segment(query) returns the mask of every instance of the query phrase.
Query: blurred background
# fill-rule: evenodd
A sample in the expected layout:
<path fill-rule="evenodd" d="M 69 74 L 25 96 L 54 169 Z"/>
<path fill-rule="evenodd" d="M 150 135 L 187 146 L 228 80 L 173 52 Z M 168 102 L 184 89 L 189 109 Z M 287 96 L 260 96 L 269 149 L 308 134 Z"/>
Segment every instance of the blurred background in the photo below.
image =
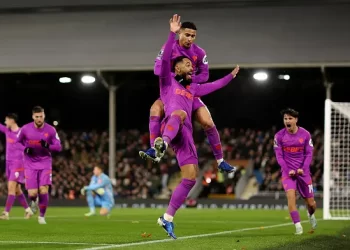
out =
<path fill-rule="evenodd" d="M 194 134 L 200 162 L 200 176 L 187 202 L 187 206 L 231 206 L 264 204 L 271 208 L 286 204 L 281 180 L 280 170 L 273 152 L 273 136 L 284 125 L 279 111 L 289 106 L 300 112 L 299 125 L 311 132 L 315 148 L 311 168 L 316 198 L 321 200 L 323 189 L 323 152 L 324 102 L 327 97 L 336 102 L 349 102 L 350 85 L 348 79 L 350 60 L 350 4 L 346 1 L 300 1 L 228 0 L 213 1 L 199 0 L 178 1 L 168 0 L 110 0 L 68 1 L 20 0 L 0 2 L 0 122 L 10 112 L 18 113 L 20 126 L 31 121 L 31 109 L 36 105 L 44 106 L 48 123 L 55 126 L 62 141 L 63 151 L 54 156 L 52 186 L 50 190 L 53 205 L 85 205 L 80 189 L 89 182 L 94 165 L 103 165 L 113 181 L 117 206 L 141 206 L 166 205 L 173 189 L 180 180 L 179 170 L 174 153 L 170 150 L 160 164 L 142 161 L 137 152 L 149 147 L 148 121 L 150 107 L 159 96 L 158 78 L 153 74 L 154 61 L 169 32 L 168 21 L 173 13 L 181 15 L 183 21 L 193 21 L 198 28 L 196 43 L 207 51 L 210 70 L 210 80 L 215 80 L 229 73 L 237 63 L 242 67 L 239 75 L 229 86 L 203 98 L 220 132 L 225 159 L 239 168 L 235 176 L 217 173 L 216 163 L 204 133 L 199 124 L 195 124 Z M 0 135 L 0 200 L 4 205 L 7 192 L 5 173 L 5 137 Z"/>

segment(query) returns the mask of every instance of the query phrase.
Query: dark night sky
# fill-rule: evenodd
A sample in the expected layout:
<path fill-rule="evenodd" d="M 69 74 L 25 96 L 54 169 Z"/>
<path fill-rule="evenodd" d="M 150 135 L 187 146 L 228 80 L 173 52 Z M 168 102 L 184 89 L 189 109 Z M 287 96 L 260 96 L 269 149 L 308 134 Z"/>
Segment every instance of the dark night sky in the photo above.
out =
<path fill-rule="evenodd" d="M 211 111 L 217 126 L 266 128 L 276 124 L 280 128 L 282 121 L 278 111 L 288 106 L 295 108 L 301 113 L 300 125 L 308 128 L 323 127 L 324 101 L 325 93 L 319 68 L 303 68 L 301 69 L 268 69 L 269 79 L 263 83 L 256 82 L 252 77 L 253 73 L 259 69 L 242 69 L 237 79 L 233 81 L 230 85 L 203 99 Z M 45 108 L 48 121 L 59 120 L 61 128 L 70 129 L 108 129 L 108 92 L 100 83 L 89 86 L 83 86 L 80 82 L 81 73 L 46 73 L 44 74 L 0 74 L 0 117 L 4 117 L 7 112 L 18 112 L 21 124 L 31 121 L 31 108 L 36 105 L 40 105 Z M 147 131 L 149 108 L 159 95 L 158 81 L 151 71 L 144 72 L 108 72 L 115 76 L 116 82 L 124 82 L 117 92 L 117 129 L 138 128 Z M 335 83 L 332 93 L 332 101 L 350 101 L 350 84 L 347 80 L 347 72 L 350 68 L 328 68 L 327 73 L 329 79 Z M 230 72 L 229 68 L 224 70 L 210 70 L 210 79 L 215 80 Z M 57 81 L 62 76 L 69 76 L 73 79 L 72 83 L 62 84 Z M 292 78 L 288 81 L 278 79 L 278 74 L 289 74 Z"/>

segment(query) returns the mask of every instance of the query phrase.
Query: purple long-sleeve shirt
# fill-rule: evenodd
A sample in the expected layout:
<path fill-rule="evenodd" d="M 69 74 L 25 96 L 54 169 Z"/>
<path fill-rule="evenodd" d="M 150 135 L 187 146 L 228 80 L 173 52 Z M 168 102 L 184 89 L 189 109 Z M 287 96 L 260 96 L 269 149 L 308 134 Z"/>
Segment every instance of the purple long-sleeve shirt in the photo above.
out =
<path fill-rule="evenodd" d="M 24 154 L 24 164 L 25 168 L 37 170 L 44 169 L 52 169 L 52 159 L 51 152 L 58 152 L 62 149 L 60 140 L 55 128 L 47 123 L 44 123 L 44 126 L 40 128 L 35 127 L 34 121 L 23 126 L 19 133 L 18 133 L 16 142 L 21 146 L 27 147 L 32 149 L 32 154 L 30 155 Z M 49 145 L 48 149 L 41 147 L 41 140 L 45 140 Z"/>
<path fill-rule="evenodd" d="M 283 129 L 276 133 L 274 140 L 274 149 L 278 163 L 281 167 L 283 177 L 288 176 L 290 170 L 304 169 L 303 170 L 305 174 L 310 174 L 310 165 L 312 160 L 313 152 L 313 145 L 311 136 L 309 132 L 305 129 L 301 127 L 298 127 L 298 131 L 294 134 L 289 133 L 286 128 Z"/>
<path fill-rule="evenodd" d="M 193 43 L 190 48 L 185 48 L 180 45 L 178 40 L 174 40 L 172 46 L 171 61 L 177 57 L 181 56 L 185 56 L 189 58 L 192 62 L 194 73 L 192 76 L 192 82 L 201 83 L 207 82 L 209 78 L 209 66 L 207 56 L 205 50 Z M 154 70 L 155 75 L 159 76 L 161 72 L 162 59 L 164 52 L 165 45 L 163 45 L 155 61 Z"/>
<path fill-rule="evenodd" d="M 12 162 L 15 161 L 23 161 L 23 156 L 24 146 L 22 146 L 18 147 L 16 144 L 17 134 L 19 133 L 20 129 L 20 128 L 16 131 L 14 131 L 1 124 L 0 125 L 0 132 L 5 134 L 6 140 L 6 161 Z"/>
<path fill-rule="evenodd" d="M 160 82 L 161 97 L 165 107 L 166 116 L 171 115 L 172 112 L 176 110 L 184 110 L 187 114 L 188 122 L 191 122 L 192 107 L 194 97 L 200 97 L 206 95 L 215 91 L 227 85 L 233 78 L 232 74 L 229 74 L 223 78 L 213 82 L 204 84 L 192 83 L 186 88 L 180 84 L 176 79 L 175 81 L 174 75 L 171 71 L 171 58 L 173 46 L 176 34 L 172 32 L 170 32 L 169 36 L 164 48 L 159 76 Z"/>

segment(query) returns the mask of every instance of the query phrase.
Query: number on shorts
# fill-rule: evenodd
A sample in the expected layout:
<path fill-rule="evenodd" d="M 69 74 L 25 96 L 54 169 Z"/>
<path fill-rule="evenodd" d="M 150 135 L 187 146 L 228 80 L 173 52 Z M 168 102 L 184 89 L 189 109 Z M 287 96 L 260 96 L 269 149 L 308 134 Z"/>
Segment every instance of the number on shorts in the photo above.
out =
<path fill-rule="evenodd" d="M 308 184 L 309 192 L 309 193 L 313 193 L 313 187 L 311 183 L 309 186 Z"/>

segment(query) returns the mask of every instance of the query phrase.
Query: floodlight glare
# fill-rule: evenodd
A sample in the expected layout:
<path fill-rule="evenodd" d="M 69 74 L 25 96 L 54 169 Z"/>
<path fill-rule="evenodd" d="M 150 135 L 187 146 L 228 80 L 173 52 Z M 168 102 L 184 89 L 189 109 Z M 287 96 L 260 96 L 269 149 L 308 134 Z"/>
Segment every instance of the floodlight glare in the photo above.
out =
<path fill-rule="evenodd" d="M 84 75 L 81 79 L 82 83 L 87 84 L 91 84 L 95 82 L 95 77 L 88 75 Z"/>
<path fill-rule="evenodd" d="M 263 81 L 267 80 L 268 76 L 267 73 L 263 72 L 258 72 L 254 74 L 253 77 L 255 80 L 259 81 Z"/>
<path fill-rule="evenodd" d="M 72 81 L 71 78 L 67 77 L 61 77 L 60 79 L 59 77 L 59 82 L 62 83 L 70 83 Z"/>

